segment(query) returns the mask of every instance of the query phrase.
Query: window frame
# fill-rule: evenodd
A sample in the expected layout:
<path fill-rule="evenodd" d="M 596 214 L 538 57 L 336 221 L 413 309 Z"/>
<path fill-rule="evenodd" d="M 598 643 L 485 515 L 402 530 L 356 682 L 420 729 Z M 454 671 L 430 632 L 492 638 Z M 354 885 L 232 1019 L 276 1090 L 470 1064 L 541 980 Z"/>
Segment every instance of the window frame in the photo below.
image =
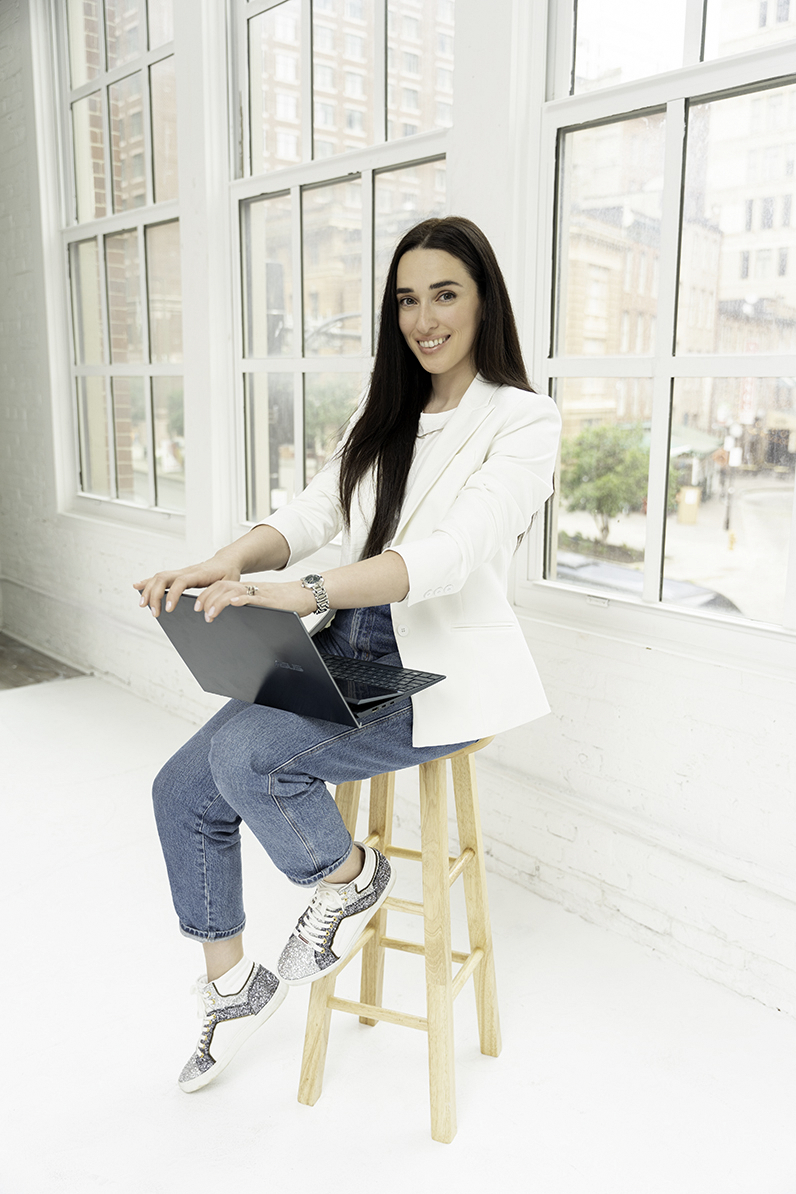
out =
<path fill-rule="evenodd" d="M 520 609 L 532 615 L 639 641 L 680 641 L 690 652 L 709 645 L 746 656 L 764 643 L 773 643 L 770 665 L 779 674 L 776 644 L 790 643 L 790 667 L 796 659 L 796 490 L 791 527 L 784 619 L 781 626 L 702 613 L 661 601 L 671 389 L 676 378 L 686 377 L 790 376 L 796 371 L 795 354 L 675 354 L 674 347 L 687 105 L 794 83 L 793 42 L 778 42 L 764 48 L 702 62 L 704 0 L 688 0 L 684 63 L 678 70 L 572 96 L 575 28 L 573 6 L 550 1 L 548 13 L 548 93 L 542 108 L 536 144 L 540 227 L 537 243 L 537 267 L 530 270 L 528 292 L 533 310 L 533 374 L 538 388 L 549 393 L 557 379 L 573 377 L 647 377 L 653 381 L 653 406 L 643 594 L 637 599 L 544 577 L 552 535 L 552 501 L 536 522 L 515 572 L 514 601 Z M 564 356 L 553 352 L 555 279 L 558 232 L 557 181 L 560 140 L 567 131 L 658 111 L 666 114 L 656 351 L 645 355 Z"/>

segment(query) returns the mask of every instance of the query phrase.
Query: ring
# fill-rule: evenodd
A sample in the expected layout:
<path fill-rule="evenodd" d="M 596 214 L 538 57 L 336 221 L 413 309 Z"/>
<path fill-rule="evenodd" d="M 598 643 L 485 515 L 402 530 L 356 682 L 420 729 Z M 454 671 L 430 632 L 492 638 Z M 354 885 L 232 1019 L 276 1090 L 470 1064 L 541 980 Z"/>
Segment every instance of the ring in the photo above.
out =
<path fill-rule="evenodd" d="M 250 597 L 257 595 L 258 591 L 257 587 L 249 583 L 246 587 L 246 595 Z"/>

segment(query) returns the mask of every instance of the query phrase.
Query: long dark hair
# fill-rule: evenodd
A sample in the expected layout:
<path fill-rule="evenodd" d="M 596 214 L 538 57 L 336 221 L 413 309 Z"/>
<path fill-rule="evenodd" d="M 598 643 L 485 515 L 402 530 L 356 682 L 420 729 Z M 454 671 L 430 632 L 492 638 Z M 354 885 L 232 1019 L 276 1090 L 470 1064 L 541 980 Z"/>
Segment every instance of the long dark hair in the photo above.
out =
<path fill-rule="evenodd" d="M 399 327 L 396 294 L 398 264 L 405 253 L 415 249 L 442 250 L 461 261 L 476 284 L 481 304 L 481 318 L 472 351 L 475 368 L 489 383 L 502 384 L 533 392 L 524 366 L 512 308 L 503 276 L 489 241 L 475 224 L 463 217 L 453 216 L 421 222 L 403 236 L 395 250 L 384 287 L 378 343 L 368 396 L 362 412 L 342 450 L 339 486 L 346 527 L 350 524 L 351 503 L 358 484 L 372 467 L 376 473 L 376 509 L 362 558 L 378 555 L 390 540 L 402 505 L 421 413 L 431 397 L 432 379 L 406 344 Z"/>

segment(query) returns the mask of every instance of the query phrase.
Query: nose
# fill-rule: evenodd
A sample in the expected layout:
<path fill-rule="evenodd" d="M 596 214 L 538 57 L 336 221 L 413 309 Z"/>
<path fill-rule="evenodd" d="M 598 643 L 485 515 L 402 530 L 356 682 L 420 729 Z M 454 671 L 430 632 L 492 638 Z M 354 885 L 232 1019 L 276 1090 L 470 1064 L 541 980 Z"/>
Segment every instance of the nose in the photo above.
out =
<path fill-rule="evenodd" d="M 436 315 L 431 303 L 422 303 L 419 310 L 416 325 L 417 332 L 423 333 L 431 330 L 437 326 Z"/>

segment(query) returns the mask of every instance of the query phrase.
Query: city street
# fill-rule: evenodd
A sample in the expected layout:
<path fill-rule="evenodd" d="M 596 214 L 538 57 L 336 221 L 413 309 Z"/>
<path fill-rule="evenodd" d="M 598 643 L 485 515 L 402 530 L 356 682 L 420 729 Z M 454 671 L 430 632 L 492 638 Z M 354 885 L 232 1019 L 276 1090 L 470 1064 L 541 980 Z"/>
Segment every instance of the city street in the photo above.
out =
<path fill-rule="evenodd" d="M 730 515 L 730 532 L 725 530 L 726 504 L 717 494 L 699 507 L 696 523 L 692 525 L 678 523 L 676 512 L 668 516 L 665 549 L 665 578 L 686 581 L 715 590 L 733 601 L 745 617 L 758 621 L 777 623 L 782 622 L 788 546 L 792 519 L 794 484 L 792 476 L 772 474 L 740 474 L 735 480 Z M 612 519 L 609 543 L 644 550 L 646 517 L 639 512 Z M 597 537 L 596 523 L 589 513 L 568 511 L 559 511 L 559 530 L 593 539 Z M 624 566 L 641 569 L 641 564 Z"/>

